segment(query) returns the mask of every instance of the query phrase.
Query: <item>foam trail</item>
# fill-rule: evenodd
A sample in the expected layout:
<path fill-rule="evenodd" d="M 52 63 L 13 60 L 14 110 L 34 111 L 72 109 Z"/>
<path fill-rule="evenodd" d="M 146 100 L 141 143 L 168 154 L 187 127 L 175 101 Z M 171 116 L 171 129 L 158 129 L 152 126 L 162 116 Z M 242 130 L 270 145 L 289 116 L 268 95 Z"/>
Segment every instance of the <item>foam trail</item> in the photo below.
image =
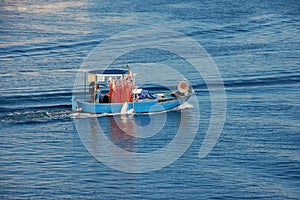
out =
<path fill-rule="evenodd" d="M 188 102 L 184 102 L 184 103 L 178 106 L 178 110 L 186 109 L 191 108 L 193 108 L 193 105 Z"/>

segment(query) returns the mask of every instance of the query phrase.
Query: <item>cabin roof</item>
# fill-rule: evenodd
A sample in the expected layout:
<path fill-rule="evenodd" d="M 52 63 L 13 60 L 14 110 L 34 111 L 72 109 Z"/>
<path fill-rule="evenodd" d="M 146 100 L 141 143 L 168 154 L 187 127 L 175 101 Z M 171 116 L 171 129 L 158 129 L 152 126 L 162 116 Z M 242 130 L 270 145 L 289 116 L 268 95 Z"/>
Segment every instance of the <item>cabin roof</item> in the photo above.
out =
<path fill-rule="evenodd" d="M 104 70 L 94 70 L 87 72 L 91 74 L 96 74 L 94 75 L 99 74 L 110 75 L 115 74 L 117 75 L 128 74 L 128 70 L 116 69 L 108 69 Z"/>

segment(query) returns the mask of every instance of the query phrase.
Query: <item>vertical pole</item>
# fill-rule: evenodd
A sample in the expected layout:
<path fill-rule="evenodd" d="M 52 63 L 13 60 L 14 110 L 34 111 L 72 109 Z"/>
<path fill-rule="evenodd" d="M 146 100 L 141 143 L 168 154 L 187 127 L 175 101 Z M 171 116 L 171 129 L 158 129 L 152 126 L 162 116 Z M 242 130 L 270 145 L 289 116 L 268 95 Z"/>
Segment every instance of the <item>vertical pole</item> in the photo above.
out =
<path fill-rule="evenodd" d="M 132 77 L 133 81 L 132 80 L 132 85 L 131 92 L 132 90 L 131 95 L 133 95 L 133 99 L 132 97 L 133 103 L 132 101 L 133 105 L 133 113 L 134 111 L 134 104 L 136 100 L 136 98 L 134 92 L 135 88 L 134 77 Z"/>
<path fill-rule="evenodd" d="M 87 72 L 85 72 L 84 77 L 84 99 L 86 99 L 86 84 L 87 86 L 86 81 Z"/>
<path fill-rule="evenodd" d="M 135 98 L 135 94 L 131 93 L 133 94 L 133 103 L 132 101 L 133 105 L 133 113 L 134 111 L 134 106 Z"/>

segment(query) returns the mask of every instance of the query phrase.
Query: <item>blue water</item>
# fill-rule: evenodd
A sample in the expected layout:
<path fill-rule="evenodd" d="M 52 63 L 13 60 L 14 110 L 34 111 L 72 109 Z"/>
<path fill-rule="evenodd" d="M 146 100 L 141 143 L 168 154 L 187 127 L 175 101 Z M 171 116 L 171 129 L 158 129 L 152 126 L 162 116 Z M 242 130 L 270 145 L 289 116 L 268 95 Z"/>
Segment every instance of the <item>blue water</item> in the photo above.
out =
<path fill-rule="evenodd" d="M 1 1 L 0 6 L 0 68 L 0 195 L 0 199 L 60 199 L 64 198 L 77 199 L 255 199 L 300 199 L 300 103 L 300 41 L 299 34 L 300 4 L 298 0 L 236 1 L 135 1 L 130 1 Z M 88 54 L 98 45 L 106 39 L 123 31 L 148 26 L 159 26 L 183 33 L 200 43 L 212 57 L 222 76 L 226 92 L 227 107 L 226 120 L 222 133 L 215 147 L 205 158 L 199 159 L 198 154 L 209 125 L 211 107 L 209 93 L 204 81 L 197 76 L 187 72 L 199 101 L 201 115 L 195 139 L 188 150 L 172 164 L 160 170 L 147 173 L 135 174 L 118 171 L 100 162 L 88 152 L 77 131 L 71 113 L 71 98 L 73 86 L 77 71 Z M 119 117 L 100 117 L 95 119 L 103 126 L 108 137 L 117 145 L 129 151 L 151 152 L 168 144 L 176 134 L 179 117 L 193 113 L 193 108 L 168 113 L 166 126 L 159 135 L 147 140 L 127 136 L 111 125 L 118 120 L 124 120 Z M 171 56 L 148 51 L 145 59 L 133 55 L 129 61 L 137 64 L 146 61 L 161 61 L 166 65 L 175 63 Z M 145 126 L 150 123 L 150 117 L 146 115 L 126 117 L 125 124 L 134 122 Z M 159 91 L 165 89 L 149 84 L 147 88 Z M 88 123 L 96 118 L 84 118 Z"/>

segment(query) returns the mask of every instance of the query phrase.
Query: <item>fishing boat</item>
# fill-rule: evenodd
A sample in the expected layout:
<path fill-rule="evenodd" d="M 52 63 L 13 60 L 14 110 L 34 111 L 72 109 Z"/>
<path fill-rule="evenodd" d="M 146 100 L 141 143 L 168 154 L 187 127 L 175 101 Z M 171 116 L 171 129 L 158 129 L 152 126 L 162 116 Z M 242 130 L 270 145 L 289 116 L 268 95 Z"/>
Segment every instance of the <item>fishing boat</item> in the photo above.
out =
<path fill-rule="evenodd" d="M 163 112 L 175 109 L 182 104 L 187 101 L 194 92 L 187 80 L 179 80 L 177 87 L 177 90 L 154 94 L 147 90 L 139 88 L 135 85 L 136 74 L 133 74 L 129 68 L 128 64 L 126 62 L 127 69 L 116 69 L 96 70 L 92 70 L 85 73 L 84 96 L 83 98 L 79 98 L 73 92 L 72 101 L 72 108 L 73 112 L 101 113 L 114 114 L 144 113 Z"/>

